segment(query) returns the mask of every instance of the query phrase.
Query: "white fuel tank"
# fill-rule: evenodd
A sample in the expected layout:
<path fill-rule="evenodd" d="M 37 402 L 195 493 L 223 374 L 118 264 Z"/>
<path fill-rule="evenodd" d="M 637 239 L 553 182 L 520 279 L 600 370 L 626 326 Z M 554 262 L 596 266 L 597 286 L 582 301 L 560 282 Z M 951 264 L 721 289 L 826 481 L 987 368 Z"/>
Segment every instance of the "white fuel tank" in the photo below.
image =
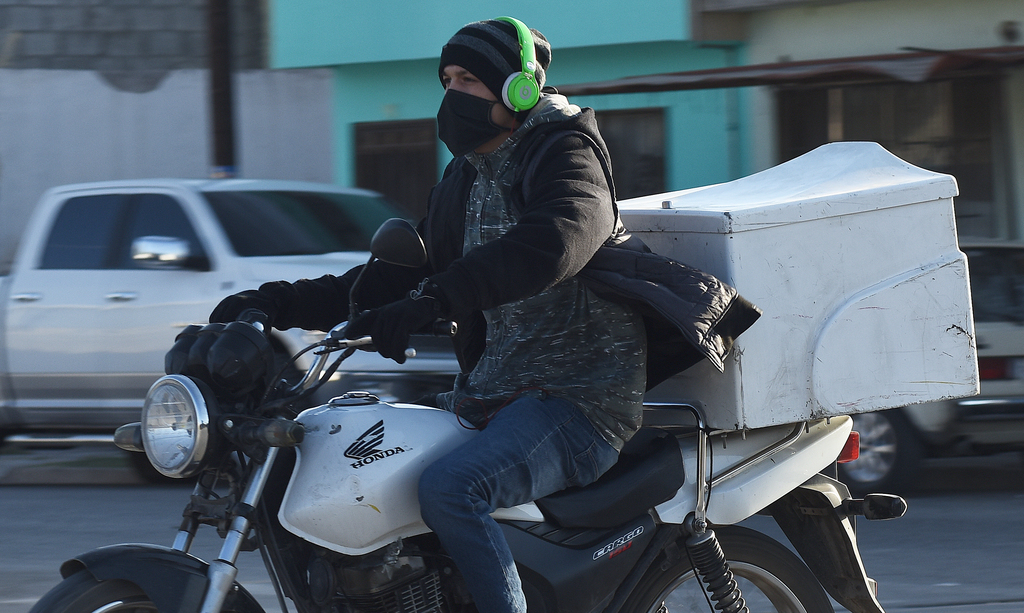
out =
<path fill-rule="evenodd" d="M 444 410 L 412 405 L 382 403 L 373 399 L 335 400 L 331 403 L 304 411 L 296 419 L 305 426 L 306 435 L 298 450 L 297 462 L 279 512 L 279 520 L 287 530 L 308 541 L 342 554 L 359 555 L 373 551 L 398 539 L 430 531 L 421 519 L 417 495 L 418 480 L 425 467 L 477 433 L 460 424 L 454 414 Z"/>

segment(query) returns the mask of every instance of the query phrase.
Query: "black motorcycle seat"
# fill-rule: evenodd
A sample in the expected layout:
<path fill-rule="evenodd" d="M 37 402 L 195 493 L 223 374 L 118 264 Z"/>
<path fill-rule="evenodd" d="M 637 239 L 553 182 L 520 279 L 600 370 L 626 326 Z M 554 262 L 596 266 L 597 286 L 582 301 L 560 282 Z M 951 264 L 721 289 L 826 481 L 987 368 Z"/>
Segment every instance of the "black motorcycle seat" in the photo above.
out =
<path fill-rule="evenodd" d="M 642 428 L 624 447 L 616 464 L 595 482 L 587 486 L 569 488 L 537 500 L 536 503 L 549 521 L 565 528 L 611 528 L 616 527 L 644 513 L 653 507 L 673 497 L 685 480 L 681 452 L 676 438 L 667 432 L 654 428 Z"/>

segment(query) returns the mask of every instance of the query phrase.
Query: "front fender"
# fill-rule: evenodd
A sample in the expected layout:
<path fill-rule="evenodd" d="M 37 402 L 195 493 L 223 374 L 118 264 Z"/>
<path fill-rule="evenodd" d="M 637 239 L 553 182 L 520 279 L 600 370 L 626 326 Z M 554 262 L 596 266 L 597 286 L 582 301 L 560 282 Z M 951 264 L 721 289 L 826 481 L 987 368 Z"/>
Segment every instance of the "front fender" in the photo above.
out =
<path fill-rule="evenodd" d="M 98 580 L 127 580 L 139 586 L 153 602 L 159 611 L 175 611 L 181 613 L 199 611 L 208 584 L 207 575 L 208 564 L 195 556 L 170 548 L 147 544 L 120 544 L 95 549 L 65 562 L 60 569 L 61 575 L 66 578 L 81 570 L 87 570 Z M 225 609 L 241 613 L 265 613 L 257 601 L 240 584 L 236 583 L 225 604 Z"/>

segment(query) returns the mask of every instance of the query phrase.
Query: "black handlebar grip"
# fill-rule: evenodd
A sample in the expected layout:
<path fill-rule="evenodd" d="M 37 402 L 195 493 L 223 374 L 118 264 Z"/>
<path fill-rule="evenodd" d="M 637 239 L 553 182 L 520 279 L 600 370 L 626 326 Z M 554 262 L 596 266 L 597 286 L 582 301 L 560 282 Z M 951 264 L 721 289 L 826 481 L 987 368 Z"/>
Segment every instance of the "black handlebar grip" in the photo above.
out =
<path fill-rule="evenodd" d="M 431 334 L 438 336 L 445 336 L 454 337 L 458 329 L 457 323 L 453 321 L 437 320 L 431 325 Z"/>
<path fill-rule="evenodd" d="M 258 309 L 252 308 L 248 308 L 241 312 L 235 321 L 242 321 L 253 325 L 265 333 L 268 327 L 269 318 L 266 313 Z"/>
<path fill-rule="evenodd" d="M 275 419 L 264 423 L 259 427 L 258 434 L 260 440 L 267 445 L 271 447 L 293 447 L 301 443 L 304 438 L 305 430 L 302 424 L 294 421 L 281 419 Z"/>

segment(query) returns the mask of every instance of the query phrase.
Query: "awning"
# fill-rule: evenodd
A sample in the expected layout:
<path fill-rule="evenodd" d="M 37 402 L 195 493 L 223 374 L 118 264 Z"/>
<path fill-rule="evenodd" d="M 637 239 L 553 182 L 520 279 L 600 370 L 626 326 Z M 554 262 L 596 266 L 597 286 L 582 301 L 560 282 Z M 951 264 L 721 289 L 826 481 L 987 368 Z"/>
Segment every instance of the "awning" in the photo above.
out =
<path fill-rule="evenodd" d="M 1024 63 L 1024 46 L 1004 47 L 947 51 L 916 50 L 905 53 L 764 64 L 621 78 L 607 81 L 559 86 L 558 92 L 570 96 L 619 93 L 633 93 L 824 82 L 851 82 L 882 79 L 909 82 L 922 82 L 966 71 L 1012 65 Z"/>

